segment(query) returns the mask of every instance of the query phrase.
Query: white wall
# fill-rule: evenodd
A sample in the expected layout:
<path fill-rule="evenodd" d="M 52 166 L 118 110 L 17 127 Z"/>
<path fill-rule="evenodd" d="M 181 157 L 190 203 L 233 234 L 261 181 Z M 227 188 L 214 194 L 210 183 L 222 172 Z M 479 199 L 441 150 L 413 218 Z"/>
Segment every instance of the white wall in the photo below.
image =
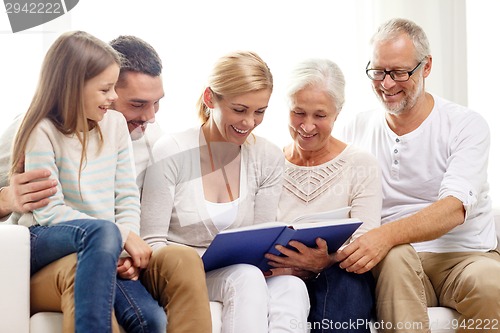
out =
<path fill-rule="evenodd" d="M 500 12 L 500 0 L 467 0 L 467 61 L 468 103 L 470 107 L 483 115 L 489 123 L 491 134 L 491 145 L 489 169 L 489 181 L 491 188 L 491 195 L 495 208 L 500 208 L 500 153 L 500 131 L 497 132 L 500 109 L 498 101 L 499 97 L 498 70 L 500 55 L 498 44 L 499 21 L 498 16 Z"/>
<path fill-rule="evenodd" d="M 6 96 L 8 114 L 25 110 L 33 92 L 42 57 L 52 42 L 62 31 L 79 29 L 88 31 L 107 42 L 120 34 L 132 34 L 142 37 L 157 49 L 165 64 L 164 78 L 166 95 L 157 118 L 166 131 L 179 130 L 197 124 L 194 105 L 203 88 L 208 71 L 216 58 L 227 52 L 239 49 L 249 49 L 258 52 L 268 63 L 275 77 L 275 89 L 265 121 L 258 130 L 260 134 L 272 137 L 281 146 L 288 138 L 282 88 L 290 67 L 301 59 L 308 57 L 328 57 L 336 61 L 350 78 L 347 91 L 350 110 L 367 109 L 366 98 L 358 98 L 360 93 L 372 97 L 363 70 L 366 63 L 366 54 L 358 52 L 359 44 L 366 44 L 364 19 L 371 10 L 370 1 L 292 0 L 256 0 L 247 2 L 228 0 L 201 1 L 172 1 L 164 2 L 160 11 L 157 0 L 142 0 L 140 6 L 136 0 L 105 1 L 91 0 L 81 0 L 71 12 L 47 24 L 24 33 L 11 34 L 7 33 L 0 34 L 0 44 L 16 52 L 0 52 L 0 61 L 11 69 L 0 82 L 0 92 Z M 0 30 L 8 30 L 8 24 L 2 24 Z"/>
<path fill-rule="evenodd" d="M 394 16 L 406 17 L 414 20 L 423 26 L 429 37 L 433 54 L 433 71 L 427 82 L 428 89 L 447 98 L 472 107 L 484 115 L 493 124 L 493 115 L 499 108 L 492 104 L 496 62 L 499 58 L 493 43 L 487 44 L 486 36 L 496 22 L 495 13 L 499 12 L 499 0 L 353 0 L 255 0 L 251 1 L 211 0 L 163 1 L 160 9 L 157 0 L 80 0 L 77 6 L 69 13 L 51 22 L 24 32 L 12 34 L 5 11 L 0 11 L 0 62 L 3 66 L 0 76 L 1 133 L 14 114 L 25 111 L 34 91 L 42 59 L 47 49 L 60 33 L 67 30 L 85 30 L 108 42 L 120 34 L 134 34 L 151 43 L 158 51 L 164 62 L 164 79 L 166 95 L 162 103 L 157 119 L 166 131 L 176 131 L 198 124 L 194 106 L 213 61 L 224 53 L 238 49 L 250 49 L 259 53 L 268 63 L 275 77 L 275 88 L 265 120 L 257 132 L 281 146 L 288 142 L 286 111 L 283 96 L 283 89 L 289 69 L 296 62 L 307 57 L 327 57 L 339 63 L 347 78 L 346 103 L 338 122 L 342 123 L 353 114 L 371 107 L 377 103 L 364 72 L 368 56 L 368 40 L 377 25 L 384 20 Z M 492 196 L 500 201 L 499 176 L 492 175 Z M 499 170 L 500 158 L 492 154 L 491 163 L 492 169 Z M 493 151 L 500 143 L 497 133 L 492 133 Z"/>

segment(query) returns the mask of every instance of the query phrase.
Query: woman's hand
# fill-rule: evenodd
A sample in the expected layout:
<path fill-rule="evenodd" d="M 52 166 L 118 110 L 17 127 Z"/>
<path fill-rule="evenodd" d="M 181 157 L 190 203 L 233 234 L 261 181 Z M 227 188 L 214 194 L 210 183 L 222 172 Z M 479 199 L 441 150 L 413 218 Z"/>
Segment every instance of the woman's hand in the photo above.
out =
<path fill-rule="evenodd" d="M 299 242 L 295 241 L 290 241 L 288 245 L 296 249 L 296 250 L 291 249 L 277 244 L 276 249 L 285 256 L 277 256 L 269 253 L 264 256 L 271 261 L 268 263 L 274 268 L 289 268 L 298 269 L 315 273 L 319 273 L 336 262 L 333 255 L 329 255 L 326 241 L 320 238 L 316 240 L 317 248 L 310 248 Z"/>

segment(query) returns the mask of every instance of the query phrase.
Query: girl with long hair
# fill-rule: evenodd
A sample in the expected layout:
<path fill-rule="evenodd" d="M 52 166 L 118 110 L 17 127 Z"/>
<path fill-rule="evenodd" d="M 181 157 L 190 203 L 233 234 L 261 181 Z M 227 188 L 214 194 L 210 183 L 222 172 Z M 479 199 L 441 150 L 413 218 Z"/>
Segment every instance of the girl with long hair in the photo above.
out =
<path fill-rule="evenodd" d="M 11 173 L 15 173 L 24 166 L 25 171 L 42 168 L 50 170 L 50 177 L 57 185 L 56 193 L 51 197 L 48 205 L 17 217 L 17 223 L 29 227 L 31 235 L 31 275 L 48 264 L 71 253 L 77 253 L 77 261 L 74 285 L 75 318 L 73 323 L 72 314 L 64 313 L 64 331 L 72 330 L 73 324 L 75 332 L 111 332 L 117 272 L 125 270 L 119 264 L 119 257 L 123 247 L 130 256 L 128 263 L 141 268 L 146 268 L 152 250 L 139 236 L 140 208 L 128 130 L 124 117 L 119 113 L 108 109 L 117 96 L 114 89 L 120 70 L 120 55 L 107 44 L 86 32 L 76 31 L 62 34 L 50 48 L 43 63 L 38 87 L 28 110 L 15 137 Z M 165 331 L 166 323 L 165 315 L 161 307 L 156 306 L 157 310 L 152 316 L 160 314 L 157 321 L 162 327 L 158 331 Z M 129 322 L 120 322 L 126 328 L 135 326 Z"/>

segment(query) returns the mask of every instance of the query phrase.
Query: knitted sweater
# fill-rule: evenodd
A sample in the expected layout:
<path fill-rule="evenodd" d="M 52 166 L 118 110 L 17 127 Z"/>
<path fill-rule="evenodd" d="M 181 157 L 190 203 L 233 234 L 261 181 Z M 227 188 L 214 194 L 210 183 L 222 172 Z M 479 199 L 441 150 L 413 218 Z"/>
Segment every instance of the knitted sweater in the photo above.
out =
<path fill-rule="evenodd" d="M 382 196 L 380 174 L 377 161 L 372 155 L 354 146 L 349 145 L 334 159 L 317 166 L 297 166 L 287 161 L 285 167 L 284 185 L 279 204 L 278 221 L 290 222 L 299 216 L 351 206 L 350 217 L 359 218 L 363 223 L 353 236 L 354 239 L 367 231 L 380 225 L 380 216 L 382 201 Z"/>
<path fill-rule="evenodd" d="M 37 224 L 48 225 L 71 220 L 93 218 L 106 220 L 117 223 L 121 233 L 123 242 L 127 239 L 129 230 L 139 234 L 139 219 L 140 215 L 139 194 L 135 180 L 135 170 L 131 153 L 131 143 L 124 117 L 118 112 L 110 110 L 99 123 L 104 142 L 100 150 L 98 143 L 99 132 L 95 129 L 89 132 L 87 151 L 87 157 L 82 166 L 80 175 L 80 159 L 82 148 L 81 144 L 76 135 L 66 135 L 57 130 L 50 120 L 46 119 L 38 124 L 30 136 L 26 149 L 25 170 L 44 168 L 51 170 L 51 178 L 58 180 L 57 193 L 51 197 L 50 203 L 46 206 L 29 213 L 23 215 L 17 220 L 18 214 L 12 214 L 13 221 L 26 226 Z"/>

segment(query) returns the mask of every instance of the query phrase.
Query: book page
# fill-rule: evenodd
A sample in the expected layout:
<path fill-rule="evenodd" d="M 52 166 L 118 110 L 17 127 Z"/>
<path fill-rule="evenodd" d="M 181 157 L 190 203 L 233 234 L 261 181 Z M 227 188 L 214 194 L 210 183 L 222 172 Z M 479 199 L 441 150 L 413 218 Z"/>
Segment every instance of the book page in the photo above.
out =
<path fill-rule="evenodd" d="M 348 206 L 337 209 L 328 211 L 302 215 L 293 220 L 290 224 L 294 226 L 300 223 L 317 222 L 326 220 L 330 220 L 344 219 L 349 218 L 349 214 L 352 207 Z"/>
<path fill-rule="evenodd" d="M 287 226 L 287 224 L 286 223 L 274 221 L 275 222 L 272 222 L 260 223 L 242 227 L 238 228 L 226 229 L 218 233 L 231 233 L 243 231 L 248 230 L 267 229 L 271 228 Z"/>
<path fill-rule="evenodd" d="M 358 218 L 350 218 L 348 219 L 341 219 L 318 222 L 317 223 L 313 222 L 306 223 L 299 226 L 294 226 L 295 232 L 289 239 L 297 241 L 311 248 L 316 248 L 317 246 L 316 242 L 317 238 L 321 238 L 327 242 L 328 250 L 331 253 L 337 251 L 349 238 L 362 223 Z"/>
<path fill-rule="evenodd" d="M 300 223 L 294 223 L 291 227 L 296 230 L 307 229 L 317 228 L 326 226 L 337 225 L 343 225 L 347 224 L 360 223 L 360 220 L 356 218 L 343 218 L 341 219 L 324 220 L 320 221 L 308 221 Z"/>

